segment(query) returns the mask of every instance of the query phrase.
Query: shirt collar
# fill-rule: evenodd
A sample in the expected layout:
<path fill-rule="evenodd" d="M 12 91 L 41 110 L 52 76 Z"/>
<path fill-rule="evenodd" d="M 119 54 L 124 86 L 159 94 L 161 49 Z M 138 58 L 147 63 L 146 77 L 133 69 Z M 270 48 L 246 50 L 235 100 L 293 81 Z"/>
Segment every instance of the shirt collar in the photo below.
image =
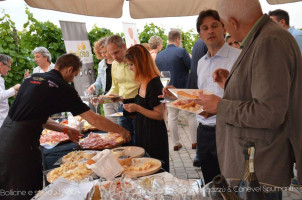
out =
<path fill-rule="evenodd" d="M 128 67 L 128 64 L 126 62 L 122 62 L 120 63 L 114 60 L 112 64 L 124 67 Z M 114 64 L 115 63 L 117 64 Z"/>
<path fill-rule="evenodd" d="M 253 26 L 252 28 L 244 39 L 241 44 L 240 49 L 243 49 L 246 43 L 251 36 L 251 34 L 256 28 L 261 21 L 264 20 L 264 16 L 266 15 L 263 15 L 263 16 L 259 18 Z"/>
<path fill-rule="evenodd" d="M 209 50 L 206 54 L 205 59 L 209 59 L 215 57 L 228 57 L 228 45 L 225 41 L 223 45 L 215 55 L 216 56 L 211 57 L 210 54 Z"/>
<path fill-rule="evenodd" d="M 295 28 L 296 27 L 292 26 L 287 30 L 291 33 L 294 32 Z"/>

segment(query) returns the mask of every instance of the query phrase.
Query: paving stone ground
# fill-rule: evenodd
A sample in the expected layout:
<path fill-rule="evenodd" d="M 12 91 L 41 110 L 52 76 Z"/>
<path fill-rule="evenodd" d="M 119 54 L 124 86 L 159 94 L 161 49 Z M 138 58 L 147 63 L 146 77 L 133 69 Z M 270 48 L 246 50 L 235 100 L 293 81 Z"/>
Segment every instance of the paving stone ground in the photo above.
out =
<path fill-rule="evenodd" d="M 172 137 L 169 132 L 169 142 L 170 164 L 170 173 L 177 177 L 181 179 L 198 179 L 203 178 L 202 175 L 201 169 L 193 166 L 193 162 L 195 155 L 195 150 L 191 149 L 192 144 L 190 140 L 189 131 L 187 120 L 181 112 L 180 113 L 178 127 L 179 136 L 180 138 L 180 143 L 184 146 L 178 151 L 174 151 L 173 146 Z M 289 190 L 293 192 L 285 193 L 285 197 L 283 197 L 283 200 L 302 200 L 302 197 L 301 197 L 293 193 L 302 194 L 302 187 L 296 188 L 293 187 Z"/>

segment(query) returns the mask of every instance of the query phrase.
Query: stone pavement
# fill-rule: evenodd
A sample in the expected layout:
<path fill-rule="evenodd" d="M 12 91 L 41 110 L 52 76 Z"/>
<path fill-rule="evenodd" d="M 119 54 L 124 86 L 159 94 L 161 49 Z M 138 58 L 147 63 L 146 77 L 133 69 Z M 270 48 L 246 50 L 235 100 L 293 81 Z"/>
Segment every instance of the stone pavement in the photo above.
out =
<path fill-rule="evenodd" d="M 170 173 L 178 178 L 183 179 L 198 179 L 202 178 L 202 174 L 201 169 L 193 166 L 193 162 L 195 155 L 195 150 L 191 149 L 192 144 L 190 140 L 189 131 L 187 120 L 182 114 L 181 111 L 179 117 L 178 130 L 180 139 L 180 143 L 184 146 L 178 151 L 174 151 L 173 146 L 172 137 L 169 133 L 169 142 L 170 164 Z M 296 188 L 289 188 L 291 192 L 284 195 L 283 200 L 302 200 L 302 198 L 294 194 L 295 193 L 302 195 L 302 187 Z"/>
<path fill-rule="evenodd" d="M 198 168 L 193 166 L 193 162 L 195 155 L 196 150 L 191 148 L 192 144 L 190 140 L 188 123 L 187 122 L 185 118 L 182 114 L 182 112 L 180 112 L 178 127 L 179 136 L 180 138 L 180 143 L 184 146 L 178 151 L 174 151 L 173 147 L 174 145 L 172 141 L 172 137 L 170 133 L 168 133 L 169 135 L 169 142 L 170 164 L 170 173 L 177 177 L 181 179 L 198 179 L 202 178 L 202 173 L 200 167 Z"/>

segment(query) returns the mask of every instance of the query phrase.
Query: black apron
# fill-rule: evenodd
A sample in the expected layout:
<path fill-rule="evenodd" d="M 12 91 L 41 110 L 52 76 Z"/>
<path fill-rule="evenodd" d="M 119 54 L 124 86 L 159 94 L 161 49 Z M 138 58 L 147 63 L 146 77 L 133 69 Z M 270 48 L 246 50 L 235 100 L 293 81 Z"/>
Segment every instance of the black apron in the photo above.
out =
<path fill-rule="evenodd" d="M 13 121 L 7 116 L 0 130 L 0 199 L 9 199 L 11 200 L 20 199 L 24 200 L 29 199 L 35 195 L 43 186 L 43 171 L 41 153 L 39 147 L 39 140 L 42 130 L 42 126 L 45 122 L 45 120 Z"/>

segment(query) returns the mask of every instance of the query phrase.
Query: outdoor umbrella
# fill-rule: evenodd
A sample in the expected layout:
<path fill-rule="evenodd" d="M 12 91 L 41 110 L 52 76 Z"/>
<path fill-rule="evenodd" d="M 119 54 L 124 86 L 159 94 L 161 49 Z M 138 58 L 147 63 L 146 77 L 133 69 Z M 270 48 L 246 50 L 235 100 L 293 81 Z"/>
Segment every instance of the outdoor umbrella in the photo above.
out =
<path fill-rule="evenodd" d="M 130 2 L 129 3 L 130 16 L 135 19 L 145 18 L 166 17 L 187 16 L 198 15 L 200 11 L 204 9 L 215 8 L 216 0 L 126 0 Z M 124 0 L 24 0 L 29 6 L 38 8 L 54 10 L 83 15 L 104 17 L 117 18 L 121 17 L 123 8 Z M 300 0 L 266 0 L 271 4 L 276 4 L 293 2 L 302 1 Z"/>

